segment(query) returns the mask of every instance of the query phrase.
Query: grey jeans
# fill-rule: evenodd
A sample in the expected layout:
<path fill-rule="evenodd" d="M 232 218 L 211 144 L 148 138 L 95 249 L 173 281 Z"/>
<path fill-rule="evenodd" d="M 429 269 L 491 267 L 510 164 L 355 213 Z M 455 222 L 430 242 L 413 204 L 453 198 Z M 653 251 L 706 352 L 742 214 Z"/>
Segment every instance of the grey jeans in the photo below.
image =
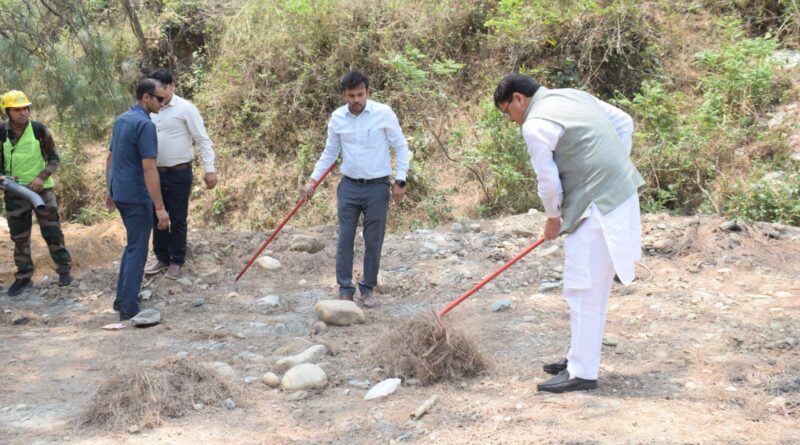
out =
<path fill-rule="evenodd" d="M 359 219 L 363 213 L 363 232 L 365 243 L 363 270 L 363 280 L 358 284 L 362 295 L 370 295 L 377 284 L 377 277 L 380 266 L 380 259 L 385 233 L 389 204 L 391 196 L 391 187 L 389 181 L 366 184 L 357 184 L 343 177 L 337 189 L 337 207 L 339 226 L 336 260 L 336 277 L 339 288 L 340 295 L 352 296 L 355 292 L 352 276 L 355 238 Z"/>

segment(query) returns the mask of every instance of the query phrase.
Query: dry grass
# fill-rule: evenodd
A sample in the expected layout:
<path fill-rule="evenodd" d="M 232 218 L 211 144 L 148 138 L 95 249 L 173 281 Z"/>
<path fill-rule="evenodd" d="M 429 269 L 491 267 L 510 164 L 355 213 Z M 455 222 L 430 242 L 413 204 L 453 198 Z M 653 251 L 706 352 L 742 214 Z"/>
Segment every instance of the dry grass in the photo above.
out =
<path fill-rule="evenodd" d="M 89 425 L 109 430 L 125 428 L 136 425 L 144 429 L 162 424 L 165 418 L 181 417 L 193 409 L 194 404 L 214 405 L 231 396 L 233 391 L 231 384 L 220 379 L 215 373 L 185 359 L 176 359 L 165 362 L 138 366 L 134 369 L 121 372 L 111 377 L 100 387 L 89 408 L 78 421 L 82 425 Z"/>
<path fill-rule="evenodd" d="M 377 365 L 383 368 L 387 375 L 401 377 L 405 379 L 416 378 L 424 385 L 466 377 L 471 377 L 488 368 L 489 362 L 479 349 L 471 336 L 449 323 L 442 329 L 432 314 L 422 314 L 404 322 L 387 335 L 382 337 L 380 342 L 371 349 L 371 353 Z"/>

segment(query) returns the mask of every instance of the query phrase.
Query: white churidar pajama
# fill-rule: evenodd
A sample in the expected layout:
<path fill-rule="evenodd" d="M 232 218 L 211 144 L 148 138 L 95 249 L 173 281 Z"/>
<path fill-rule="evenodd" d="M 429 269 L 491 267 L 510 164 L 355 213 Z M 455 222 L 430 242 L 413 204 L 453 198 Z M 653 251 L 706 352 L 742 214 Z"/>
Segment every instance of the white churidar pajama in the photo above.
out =
<path fill-rule="evenodd" d="M 632 282 L 635 276 L 635 263 L 641 256 L 641 227 L 638 194 L 634 194 L 608 214 L 603 215 L 593 202 L 589 216 L 565 239 L 564 296 L 570 308 L 571 336 L 570 347 L 567 355 L 569 376 L 592 380 L 597 379 L 599 367 L 606 310 L 615 272 L 624 284 Z M 553 151 L 564 130 L 560 124 L 543 119 L 529 119 L 523 124 L 522 131 L 537 178 L 539 195 L 545 209 L 546 216 L 550 218 L 560 217 L 560 207 L 563 195 L 558 169 L 553 159 Z M 599 105 L 614 127 L 629 155 L 632 144 L 633 121 L 625 112 L 598 99 Z"/>

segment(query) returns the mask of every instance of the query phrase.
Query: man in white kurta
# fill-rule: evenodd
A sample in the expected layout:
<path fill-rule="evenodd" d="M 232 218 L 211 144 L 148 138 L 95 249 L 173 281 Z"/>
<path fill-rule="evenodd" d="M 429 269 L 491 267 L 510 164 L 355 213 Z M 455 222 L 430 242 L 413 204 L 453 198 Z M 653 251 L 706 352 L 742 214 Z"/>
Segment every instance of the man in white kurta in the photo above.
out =
<path fill-rule="evenodd" d="M 635 263 L 640 257 L 641 228 L 637 188 L 644 182 L 630 160 L 633 121 L 626 113 L 584 92 L 573 90 L 550 90 L 540 86 L 528 76 L 510 73 L 500 82 L 495 93 L 495 104 L 513 121 L 520 124 L 538 182 L 538 192 L 548 218 L 544 228 L 544 236 L 551 240 L 565 232 L 564 296 L 570 308 L 571 338 L 569 350 L 564 360 L 544 366 L 544 370 L 556 376 L 538 385 L 538 390 L 556 393 L 597 388 L 597 382 L 607 303 L 615 273 L 626 286 L 634 279 Z"/>

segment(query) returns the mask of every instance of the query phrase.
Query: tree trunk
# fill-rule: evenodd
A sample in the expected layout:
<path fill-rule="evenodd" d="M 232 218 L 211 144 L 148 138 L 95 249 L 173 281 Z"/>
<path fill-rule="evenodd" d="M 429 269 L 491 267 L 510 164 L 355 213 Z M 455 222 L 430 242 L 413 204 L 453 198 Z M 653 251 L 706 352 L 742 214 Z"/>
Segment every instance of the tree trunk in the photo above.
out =
<path fill-rule="evenodd" d="M 134 33 L 138 41 L 141 54 L 141 67 L 145 75 L 149 73 L 152 69 L 152 63 L 147 45 L 146 39 L 135 11 L 130 0 L 121 0 L 124 7 Z"/>

